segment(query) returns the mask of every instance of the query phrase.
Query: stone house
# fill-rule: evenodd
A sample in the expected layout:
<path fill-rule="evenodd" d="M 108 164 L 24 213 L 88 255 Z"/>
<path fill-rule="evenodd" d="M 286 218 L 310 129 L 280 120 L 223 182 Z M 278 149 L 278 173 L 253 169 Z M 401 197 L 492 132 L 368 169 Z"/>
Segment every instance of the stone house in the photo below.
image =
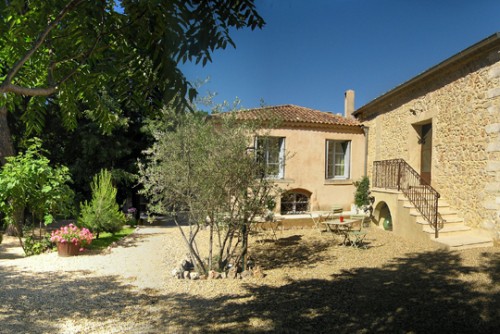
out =
<path fill-rule="evenodd" d="M 500 33 L 496 33 L 460 52 L 357 109 L 353 114 L 366 127 L 368 135 L 368 173 L 372 181 L 376 223 L 391 219 L 394 232 L 414 238 L 431 236 L 451 247 L 486 246 L 500 238 Z M 436 201 L 436 210 L 431 208 Z"/>
<path fill-rule="evenodd" d="M 257 155 L 264 160 L 267 167 L 268 176 L 285 192 L 277 199 L 276 212 L 285 216 L 284 226 L 311 225 L 309 214 L 303 215 L 312 211 L 330 211 L 336 204 L 349 211 L 354 198 L 355 189 L 353 182 L 358 180 L 364 175 L 365 139 L 362 125 L 353 118 L 293 105 L 280 105 L 232 112 L 238 121 L 258 121 L 264 124 L 276 122 L 276 126 L 264 127 L 254 140 L 254 145 Z M 355 109 L 352 98 L 348 104 L 348 115 Z"/>

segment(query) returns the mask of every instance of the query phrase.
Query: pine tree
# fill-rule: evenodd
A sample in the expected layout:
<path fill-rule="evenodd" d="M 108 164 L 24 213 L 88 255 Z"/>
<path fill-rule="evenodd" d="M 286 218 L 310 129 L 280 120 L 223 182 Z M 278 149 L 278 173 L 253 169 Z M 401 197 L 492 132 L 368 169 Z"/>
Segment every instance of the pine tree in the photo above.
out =
<path fill-rule="evenodd" d="M 113 186 L 110 172 L 103 169 L 93 178 L 93 182 L 91 187 L 92 191 L 92 199 L 90 203 L 86 201 L 82 204 L 80 217 L 78 221 L 80 225 L 89 229 L 98 237 L 100 232 L 104 232 L 115 233 L 121 230 L 126 221 L 126 217 L 124 213 L 120 211 L 119 206 L 116 201 L 117 189 Z"/>

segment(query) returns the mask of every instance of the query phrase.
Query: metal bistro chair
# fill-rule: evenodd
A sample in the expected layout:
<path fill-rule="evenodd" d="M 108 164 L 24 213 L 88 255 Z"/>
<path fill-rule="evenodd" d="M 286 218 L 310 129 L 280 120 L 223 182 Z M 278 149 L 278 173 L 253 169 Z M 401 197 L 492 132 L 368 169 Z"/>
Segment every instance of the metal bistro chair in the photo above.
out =
<path fill-rule="evenodd" d="M 332 208 L 331 213 L 329 218 L 334 219 L 338 218 L 342 215 L 343 211 L 343 210 L 342 206 L 338 205 L 333 205 Z"/>
<path fill-rule="evenodd" d="M 321 234 L 327 231 L 325 226 L 322 226 L 321 222 L 323 221 L 323 218 L 321 214 L 319 213 L 312 213 L 311 211 L 310 215 L 311 219 L 313 222 L 315 227 L 320 233 Z"/>
<path fill-rule="evenodd" d="M 366 215 L 351 215 L 350 219 L 355 219 L 356 221 L 352 223 L 351 227 L 346 236 L 348 240 L 346 240 L 348 244 L 355 248 L 366 248 L 363 242 L 366 235 L 368 233 L 362 230 L 363 224 Z"/>

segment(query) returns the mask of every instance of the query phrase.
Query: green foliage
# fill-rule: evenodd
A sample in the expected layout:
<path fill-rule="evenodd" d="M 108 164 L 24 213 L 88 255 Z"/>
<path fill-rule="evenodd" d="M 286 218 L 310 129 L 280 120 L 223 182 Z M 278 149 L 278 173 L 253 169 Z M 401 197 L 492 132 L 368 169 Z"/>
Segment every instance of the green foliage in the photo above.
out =
<path fill-rule="evenodd" d="M 354 203 L 360 208 L 361 208 L 370 204 L 370 197 L 369 199 L 370 191 L 370 182 L 368 177 L 364 176 L 361 180 L 354 182 L 356 189 L 354 197 Z"/>
<path fill-rule="evenodd" d="M 122 202 L 128 194 L 130 197 L 135 190 L 132 185 L 136 184 L 137 165 L 137 159 L 141 156 L 141 152 L 149 146 L 152 141 L 152 137 L 142 132 L 140 121 L 131 122 L 129 126 L 115 131 L 108 135 L 102 134 L 99 126 L 86 120 L 79 120 L 77 129 L 70 132 L 62 127 L 60 118 L 51 113 L 51 120 L 46 125 L 43 136 L 45 147 L 51 147 L 51 161 L 66 161 L 73 178 L 73 188 L 76 194 L 78 203 L 91 198 L 91 192 L 90 188 L 92 177 L 102 169 L 112 170 L 112 179 L 118 191 L 118 203 Z"/>
<path fill-rule="evenodd" d="M 38 255 L 47 251 L 53 248 L 54 244 L 50 240 L 50 234 L 46 233 L 41 239 L 37 239 L 34 235 L 30 235 L 25 238 L 24 245 L 24 249 L 26 256 Z"/>
<path fill-rule="evenodd" d="M 173 99 L 184 100 L 186 96 L 192 99 L 197 91 L 189 84 L 177 65 L 181 62 L 192 61 L 206 65 L 214 51 L 234 44 L 229 34 L 231 29 L 263 27 L 264 22 L 255 9 L 254 0 L 240 0 L 230 6 L 226 0 L 211 0 L 207 1 L 187 0 L 154 1 L 148 0 L 122 0 L 117 7 L 117 1 L 51 0 L 47 1 L 0 1 L 0 103 L 0 107 L 6 105 L 11 112 L 21 113 L 29 131 L 42 132 L 47 105 L 55 104 L 59 106 L 64 126 L 74 129 L 79 118 L 85 117 L 99 124 L 102 131 L 108 133 L 115 127 L 127 121 L 123 116 L 123 108 L 136 108 L 145 113 L 154 111 L 160 105 Z"/>
<path fill-rule="evenodd" d="M 102 232 L 106 232 L 115 233 L 121 230 L 126 221 L 125 213 L 121 212 L 116 200 L 117 189 L 112 185 L 111 173 L 106 170 L 101 170 L 101 172 L 93 178 L 93 182 L 91 187 L 92 191 L 92 199 L 90 203 L 86 201 L 82 204 L 81 209 L 80 216 L 78 220 L 79 225 L 87 228 L 98 236 Z"/>
<path fill-rule="evenodd" d="M 30 142 L 30 145 L 24 153 L 20 153 L 16 156 L 7 158 L 7 162 L 0 172 L 0 211 L 6 215 L 6 219 L 8 223 L 20 223 L 15 221 L 15 214 L 27 208 L 39 221 L 43 221 L 46 225 L 52 223 L 54 214 L 68 214 L 72 212 L 72 206 L 73 193 L 68 184 L 72 181 L 67 167 L 63 166 L 58 166 L 54 167 L 50 165 L 50 161 L 44 156 L 40 140 L 35 139 Z"/>
<path fill-rule="evenodd" d="M 109 246 L 114 242 L 117 242 L 127 236 L 131 234 L 135 231 L 135 228 L 128 228 L 126 227 L 113 234 L 112 233 L 104 232 L 100 234 L 99 239 L 94 239 L 92 243 L 89 247 L 89 249 L 94 250 L 100 250 L 105 249 Z"/>
<path fill-rule="evenodd" d="M 264 213 L 270 200 L 277 192 L 272 181 L 264 178 L 259 172 L 262 168 L 253 151 L 248 150 L 256 130 L 247 125 L 241 124 L 231 117 L 221 117 L 217 123 L 207 122 L 206 118 L 191 114 L 178 116 L 174 131 L 165 131 L 166 125 L 159 123 L 154 134 L 157 141 L 148 152 L 148 162 L 140 167 L 140 181 L 144 188 L 143 192 L 150 200 L 148 208 L 153 212 L 176 215 L 184 211 L 189 213 L 190 234 L 185 239 L 200 272 L 207 270 L 201 258 L 218 259 L 219 263 L 213 266 L 210 262 L 207 268 L 226 268 L 234 254 L 235 259 L 243 257 L 246 252 L 246 239 L 251 228 L 250 224 L 254 217 Z M 219 243 L 211 243 L 208 256 L 201 256 L 194 245 L 197 231 L 203 224 L 208 224 L 211 232 L 216 235 Z M 212 256 L 212 246 L 216 247 L 217 256 Z"/>

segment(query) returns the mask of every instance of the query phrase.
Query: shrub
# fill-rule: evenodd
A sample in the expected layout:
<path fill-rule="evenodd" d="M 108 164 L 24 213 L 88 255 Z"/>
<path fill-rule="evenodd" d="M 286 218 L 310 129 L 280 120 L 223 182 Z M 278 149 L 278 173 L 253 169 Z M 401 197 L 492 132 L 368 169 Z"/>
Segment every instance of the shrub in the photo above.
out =
<path fill-rule="evenodd" d="M 354 182 L 354 184 L 356 188 L 356 190 L 354 198 L 354 202 L 358 208 L 362 209 L 365 205 L 366 206 L 370 204 L 370 182 L 368 177 L 364 176 L 361 180 Z"/>
<path fill-rule="evenodd" d="M 51 235 L 47 233 L 43 238 L 38 240 L 32 235 L 30 235 L 25 239 L 24 244 L 24 249 L 26 256 L 37 255 L 38 255 L 47 251 L 48 250 L 52 249 L 53 245 L 50 239 Z"/>
<path fill-rule="evenodd" d="M 99 174 L 94 177 L 91 187 L 92 191 L 92 199 L 89 204 L 86 200 L 82 205 L 80 216 L 78 220 L 79 225 L 87 228 L 96 234 L 96 238 L 98 238 L 100 232 L 104 232 L 115 233 L 121 230 L 126 221 L 126 218 L 124 213 L 120 211 L 119 206 L 116 201 L 117 189 L 112 185 L 111 174 L 106 170 L 102 170 Z"/>

